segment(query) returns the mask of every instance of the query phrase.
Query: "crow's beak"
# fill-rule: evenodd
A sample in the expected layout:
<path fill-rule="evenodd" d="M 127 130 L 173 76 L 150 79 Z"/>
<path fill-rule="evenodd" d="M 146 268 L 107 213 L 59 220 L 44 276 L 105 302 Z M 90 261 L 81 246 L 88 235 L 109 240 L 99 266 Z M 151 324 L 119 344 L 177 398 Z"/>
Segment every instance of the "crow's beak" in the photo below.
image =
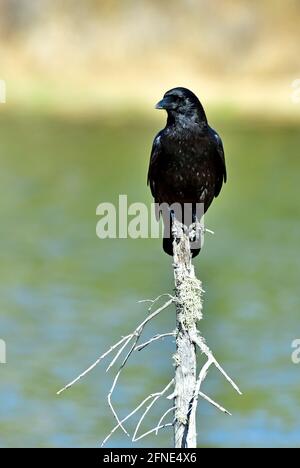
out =
<path fill-rule="evenodd" d="M 158 109 L 170 110 L 174 109 L 174 102 L 172 96 L 167 95 L 163 97 L 163 99 L 156 104 L 155 108 Z"/>
<path fill-rule="evenodd" d="M 165 109 L 165 105 L 166 105 L 165 99 L 163 99 L 157 103 L 155 107 L 155 109 Z"/>

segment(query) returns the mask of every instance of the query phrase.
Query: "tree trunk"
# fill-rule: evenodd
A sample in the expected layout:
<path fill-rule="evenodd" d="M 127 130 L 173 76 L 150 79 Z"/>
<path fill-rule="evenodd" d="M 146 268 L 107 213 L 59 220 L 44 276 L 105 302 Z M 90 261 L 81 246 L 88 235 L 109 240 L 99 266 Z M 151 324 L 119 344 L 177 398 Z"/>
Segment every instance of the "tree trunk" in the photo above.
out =
<path fill-rule="evenodd" d="M 202 303 L 201 298 L 202 286 L 200 281 L 195 277 L 194 268 L 191 261 L 190 244 L 189 238 L 187 234 L 182 232 L 182 228 L 175 221 L 177 237 L 173 244 L 174 255 L 173 259 L 176 305 L 176 354 L 174 355 L 175 367 L 175 383 L 174 400 L 175 412 L 174 435 L 174 444 L 175 448 L 194 448 L 197 446 L 196 417 L 195 412 L 192 407 L 195 391 L 197 378 L 196 369 L 196 348 L 192 337 L 197 333 L 196 328 L 196 322 L 202 318 Z"/>

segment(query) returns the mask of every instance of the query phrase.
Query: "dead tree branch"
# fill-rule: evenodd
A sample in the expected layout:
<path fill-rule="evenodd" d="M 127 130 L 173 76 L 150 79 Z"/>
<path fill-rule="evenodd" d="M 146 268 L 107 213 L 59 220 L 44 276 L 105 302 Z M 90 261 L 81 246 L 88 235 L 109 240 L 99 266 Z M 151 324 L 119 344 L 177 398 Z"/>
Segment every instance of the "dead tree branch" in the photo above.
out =
<path fill-rule="evenodd" d="M 176 352 L 174 356 L 175 366 L 175 379 L 174 402 L 175 409 L 174 438 L 174 447 L 179 448 L 193 448 L 197 446 L 196 415 L 199 395 L 205 395 L 200 392 L 201 386 L 206 377 L 209 368 L 213 363 L 231 384 L 237 392 L 241 393 L 237 386 L 218 363 L 197 328 L 197 322 L 202 319 L 202 297 L 203 291 L 201 281 L 196 278 L 191 256 L 190 241 L 190 232 L 175 220 L 173 227 L 174 240 L 173 245 L 173 262 L 175 286 L 176 310 Z M 196 372 L 196 346 L 207 356 L 207 360 L 201 369 L 197 379 Z M 209 402 L 228 415 L 229 412 L 212 400 L 204 396 Z"/>
<path fill-rule="evenodd" d="M 150 302 L 149 314 L 131 333 L 123 337 L 100 356 L 88 368 L 57 392 L 58 395 L 71 387 L 90 372 L 107 357 L 112 357 L 105 371 L 109 371 L 117 362 L 121 356 L 125 355 L 115 375 L 107 397 L 108 403 L 116 422 L 116 424 L 102 442 L 102 447 L 120 427 L 126 435 L 130 435 L 124 424 L 133 416 L 142 411 L 132 435 L 132 441 L 136 442 L 153 433 L 158 434 L 159 430 L 169 427 L 174 427 L 174 447 L 181 448 L 195 448 L 197 444 L 196 417 L 199 397 L 205 400 L 225 414 L 230 414 L 226 409 L 202 392 L 202 385 L 209 369 L 213 364 L 240 395 L 241 393 L 238 387 L 223 369 L 216 359 L 197 328 L 197 323 L 202 317 L 202 297 L 203 291 L 201 281 L 196 278 L 191 258 L 189 234 L 180 223 L 175 222 L 173 229 L 174 240 L 173 245 L 174 254 L 173 259 L 173 264 L 175 287 L 175 295 L 164 294 L 153 300 L 147 300 L 139 302 Z M 118 383 L 121 374 L 133 353 L 142 350 L 152 343 L 169 336 L 175 337 L 176 345 L 176 351 L 173 357 L 175 368 L 175 377 L 160 391 L 149 395 L 123 418 L 119 417 L 112 400 L 114 391 Z M 145 326 L 173 303 L 176 306 L 176 327 L 175 331 L 157 334 L 140 344 L 138 342 L 143 333 Z M 161 398 L 174 401 L 173 405 L 163 413 L 155 427 L 139 435 L 141 427 L 154 404 Z M 197 378 L 197 348 L 206 357 L 206 361 L 200 370 Z M 163 296 L 167 296 L 169 300 L 152 312 L 153 307 Z M 162 422 L 173 411 L 172 422 Z M 167 395 L 172 387 L 172 394 Z"/>

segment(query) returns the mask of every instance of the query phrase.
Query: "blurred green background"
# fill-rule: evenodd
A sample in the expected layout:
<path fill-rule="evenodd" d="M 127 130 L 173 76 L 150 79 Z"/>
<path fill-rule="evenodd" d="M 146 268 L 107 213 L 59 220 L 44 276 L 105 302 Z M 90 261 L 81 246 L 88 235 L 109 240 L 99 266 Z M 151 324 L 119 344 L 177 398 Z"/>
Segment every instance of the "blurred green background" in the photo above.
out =
<path fill-rule="evenodd" d="M 0 364 L 0 447 L 95 447 L 115 424 L 105 399 L 112 378 L 100 366 L 82 382 L 58 398 L 55 392 L 81 371 L 123 334 L 127 334 L 147 313 L 147 306 L 137 301 L 173 291 L 171 259 L 162 253 L 160 239 L 99 240 L 96 236 L 96 207 L 102 201 L 117 202 L 119 194 L 127 194 L 129 202 L 141 201 L 150 205 L 151 197 L 145 182 L 153 136 L 164 124 L 165 116 L 152 108 L 166 90 L 177 85 L 189 87 L 201 98 L 211 123 L 223 137 L 228 169 L 228 183 L 206 217 L 206 224 L 216 235 L 207 237 L 204 250 L 194 263 L 206 290 L 202 331 L 220 362 L 245 393 L 239 398 L 219 374 L 212 370 L 205 384 L 205 391 L 234 414 L 228 418 L 201 400 L 198 415 L 199 445 L 223 447 L 300 446 L 299 417 L 300 367 L 291 363 L 291 341 L 299 337 L 299 187 L 300 105 L 295 98 L 293 84 L 300 77 L 299 32 L 300 5 L 298 0 L 249 2 L 238 0 L 215 1 L 201 0 L 150 1 L 0 0 L 0 79 L 7 83 L 6 104 L 0 104 L 1 269 L 0 296 L 0 336 L 7 344 L 7 364 Z M 121 416 L 150 393 L 160 390 L 171 378 L 174 343 L 168 338 L 139 353 L 131 362 L 114 397 Z M 148 336 L 175 328 L 175 311 L 169 309 L 148 327 Z M 167 430 L 139 441 L 138 446 L 159 447 L 172 445 L 172 434 Z M 166 403 L 161 402 L 155 406 L 143 429 L 150 429 L 158 420 Z M 121 447 L 132 445 L 120 430 L 112 438 L 108 446 Z"/>

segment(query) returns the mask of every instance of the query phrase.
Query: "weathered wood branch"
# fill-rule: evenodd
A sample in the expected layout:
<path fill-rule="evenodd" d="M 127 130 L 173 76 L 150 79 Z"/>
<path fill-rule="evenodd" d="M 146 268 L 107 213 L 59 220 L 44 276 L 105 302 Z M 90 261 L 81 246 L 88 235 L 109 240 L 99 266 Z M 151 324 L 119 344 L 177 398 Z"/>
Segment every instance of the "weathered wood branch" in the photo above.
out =
<path fill-rule="evenodd" d="M 240 395 L 240 390 L 219 364 L 206 344 L 197 327 L 197 322 L 202 319 L 202 297 L 203 291 L 201 281 L 196 278 L 190 248 L 190 240 L 191 232 L 175 220 L 173 226 L 173 261 L 175 288 L 176 314 L 176 352 L 174 356 L 175 366 L 175 380 L 174 401 L 174 447 L 179 448 L 195 448 L 197 444 L 196 415 L 199 395 L 226 414 L 231 414 L 217 403 L 212 400 L 200 391 L 201 386 L 207 375 L 208 369 L 214 364 Z M 207 358 L 197 377 L 196 370 L 197 366 L 196 353 L 197 346 Z"/>
<path fill-rule="evenodd" d="M 116 424 L 102 442 L 102 447 L 118 429 L 122 429 L 125 434 L 130 436 L 124 425 L 130 418 L 139 412 L 142 412 L 134 431 L 131 441 L 135 442 L 153 433 L 157 435 L 159 431 L 165 428 L 173 427 L 174 433 L 174 448 L 195 448 L 197 444 L 196 415 L 199 396 L 226 414 L 230 414 L 227 410 L 201 391 L 201 386 L 207 375 L 209 368 L 214 365 L 234 388 L 237 392 L 241 393 L 238 387 L 223 369 L 214 356 L 197 328 L 197 323 L 202 317 L 202 282 L 196 278 L 191 256 L 189 234 L 183 226 L 175 221 L 173 228 L 173 234 L 175 238 L 173 245 L 173 264 L 175 287 L 175 297 L 168 294 L 160 296 L 151 302 L 148 316 L 128 335 L 123 337 L 103 354 L 91 365 L 57 393 L 60 394 L 72 386 L 94 369 L 103 359 L 115 353 L 107 367 L 107 371 L 111 369 L 121 357 L 121 363 L 113 379 L 112 385 L 107 397 L 109 406 L 116 421 Z M 173 336 L 176 340 L 176 351 L 173 357 L 175 365 L 175 377 L 160 391 L 149 395 L 123 418 L 119 418 L 112 401 L 112 397 L 122 372 L 127 365 L 132 354 L 145 348 L 150 344 L 168 336 Z M 146 325 L 173 303 L 176 307 L 176 330 L 171 332 L 157 334 L 141 344 L 137 344 Z M 141 427 L 154 404 L 161 398 L 174 401 L 173 405 L 165 411 L 154 428 L 139 435 Z M 205 357 L 206 361 L 197 375 L 197 369 L 196 352 L 198 348 Z M 151 309 L 162 296 L 167 296 L 168 300 L 154 311 Z M 172 422 L 162 422 L 171 412 L 175 413 Z M 172 393 L 166 397 L 166 393 L 172 389 Z"/>
<path fill-rule="evenodd" d="M 202 283 L 196 278 L 192 261 L 190 250 L 190 242 L 188 234 L 184 231 L 179 223 L 175 221 L 173 232 L 175 239 L 173 243 L 173 261 L 175 288 L 176 308 L 176 352 L 174 356 L 175 366 L 175 383 L 174 400 L 175 412 L 174 435 L 174 446 L 177 448 L 191 448 L 196 447 L 196 419 L 193 407 L 197 377 L 196 370 L 196 346 L 192 338 L 197 332 L 196 324 L 202 317 Z"/>

